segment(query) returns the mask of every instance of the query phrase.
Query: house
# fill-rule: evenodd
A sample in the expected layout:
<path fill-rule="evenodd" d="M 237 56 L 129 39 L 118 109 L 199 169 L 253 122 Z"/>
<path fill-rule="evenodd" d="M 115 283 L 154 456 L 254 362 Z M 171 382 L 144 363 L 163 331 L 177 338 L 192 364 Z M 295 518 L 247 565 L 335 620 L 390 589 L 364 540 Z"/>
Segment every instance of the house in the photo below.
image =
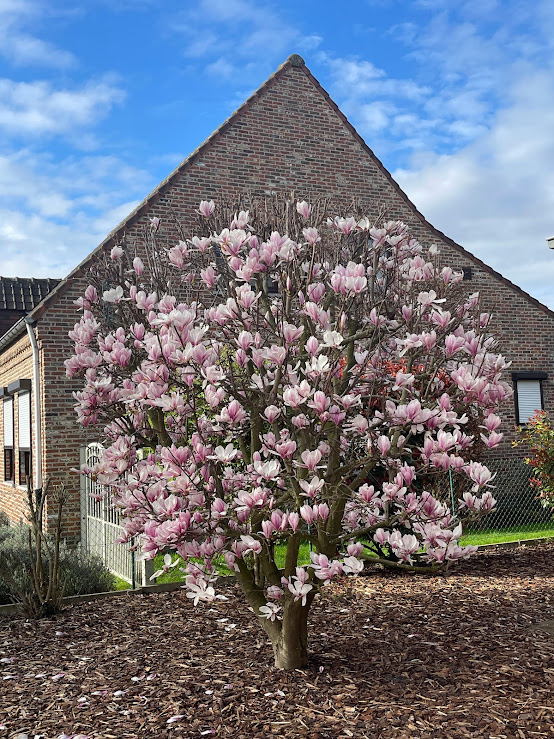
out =
<path fill-rule="evenodd" d="M 388 219 L 403 220 L 423 244 L 437 243 L 451 266 L 464 271 L 468 292 L 480 291 L 487 309 L 493 313 L 495 332 L 501 337 L 503 354 L 512 360 L 514 400 L 503 409 L 505 440 L 495 451 L 495 463 L 506 485 L 517 485 L 508 478 L 517 467 L 519 450 L 511 448 L 515 423 L 525 422 L 536 408 L 542 407 L 554 413 L 554 313 L 545 306 L 432 226 L 416 208 L 297 55 L 293 55 L 218 129 L 162 182 L 88 257 L 36 304 L 21 309 L 28 312 L 0 337 L 0 375 L 4 412 L 0 417 L 0 439 L 4 452 L 0 460 L 0 507 L 15 521 L 24 514 L 24 490 L 21 483 L 25 472 L 32 472 L 33 484 L 39 489 L 47 476 L 55 483 L 80 464 L 80 450 L 90 439 L 76 423 L 72 395 L 80 383 L 66 379 L 63 361 L 73 353 L 68 333 L 77 319 L 74 303 L 88 285 L 87 272 L 101 253 L 123 240 L 139 250 L 152 216 L 160 219 L 160 232 L 170 243 L 180 239 L 174 225 L 174 215 L 192 232 L 197 217 L 193 214 L 200 200 L 233 196 L 241 192 L 295 191 L 301 199 L 320 194 L 338 198 L 355 195 L 375 214 L 381 210 Z M 79 482 L 74 475 L 71 501 L 64 522 L 64 534 L 73 541 L 80 540 L 81 528 Z M 519 483 L 528 487 L 526 474 L 519 474 Z"/>

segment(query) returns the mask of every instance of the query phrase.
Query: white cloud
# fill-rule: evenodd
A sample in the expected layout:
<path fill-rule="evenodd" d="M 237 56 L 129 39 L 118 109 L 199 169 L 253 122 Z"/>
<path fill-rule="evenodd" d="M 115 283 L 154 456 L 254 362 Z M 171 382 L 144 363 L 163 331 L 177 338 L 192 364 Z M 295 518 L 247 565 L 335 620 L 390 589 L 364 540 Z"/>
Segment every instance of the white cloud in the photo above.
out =
<path fill-rule="evenodd" d="M 26 66 L 39 65 L 44 67 L 65 68 L 72 66 L 76 63 L 74 55 L 51 44 L 26 31 L 25 26 L 36 23 L 44 14 L 45 10 L 40 4 L 27 0 L 0 0 L 0 52 L 13 66 Z"/>
<path fill-rule="evenodd" d="M 0 241 L 2 245 L 0 260 L 0 274 L 7 276 L 34 277 L 64 277 L 103 240 L 112 229 L 116 226 L 141 202 L 137 200 L 123 203 L 95 217 L 91 217 L 81 214 L 75 219 L 60 223 L 37 214 L 31 214 L 0 207 Z"/>
<path fill-rule="evenodd" d="M 428 153 L 415 159 L 411 166 L 394 172 L 394 176 L 425 216 L 435 225 L 497 270 L 541 300 L 554 308 L 554 253 L 548 251 L 545 239 L 554 234 L 554 143 L 554 79 L 549 73 L 530 68 L 507 91 L 512 104 L 498 112 L 489 129 L 470 144 L 451 154 L 439 155 Z"/>
<path fill-rule="evenodd" d="M 96 122 L 108 113 L 114 104 L 121 102 L 125 97 L 122 89 L 106 81 L 90 82 L 77 89 L 55 89 L 52 83 L 44 81 L 18 82 L 8 79 L 0 79 L 0 128 L 10 134 L 29 136 L 40 136 L 74 132 L 76 128 L 82 128 Z"/>
<path fill-rule="evenodd" d="M 325 61 L 330 69 L 332 84 L 342 87 L 350 97 L 370 97 L 383 96 L 398 97 L 410 100 L 423 100 L 430 92 L 429 88 L 419 85 L 412 80 L 395 79 L 388 76 L 383 69 L 377 68 L 371 61 L 340 58 L 333 58 L 323 53 L 320 58 Z"/>
<path fill-rule="evenodd" d="M 204 69 L 213 76 L 220 76 L 225 79 L 235 77 L 244 81 L 249 75 L 258 75 L 261 67 L 274 67 L 276 60 L 284 61 L 287 54 L 314 51 L 324 40 L 316 33 L 304 34 L 285 18 L 281 8 L 266 2 L 251 2 L 247 0 L 197 0 L 189 3 L 187 10 L 178 14 L 167 26 L 184 38 L 184 56 L 196 60 L 210 59 Z"/>
<path fill-rule="evenodd" d="M 64 277 L 126 216 L 132 211 L 154 184 L 148 172 L 131 167 L 114 156 L 98 156 L 74 157 L 58 160 L 26 150 L 0 156 L 0 274 L 9 276 Z"/>

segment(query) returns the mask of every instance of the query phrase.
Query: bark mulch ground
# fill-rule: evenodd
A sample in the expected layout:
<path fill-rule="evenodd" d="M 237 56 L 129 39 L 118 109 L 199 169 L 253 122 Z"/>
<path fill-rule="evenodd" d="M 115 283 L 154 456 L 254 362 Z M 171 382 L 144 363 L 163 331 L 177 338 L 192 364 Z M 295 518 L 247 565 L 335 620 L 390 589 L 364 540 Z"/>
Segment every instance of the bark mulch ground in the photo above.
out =
<path fill-rule="evenodd" d="M 536 624 L 554 617 L 554 544 L 481 554 L 444 577 L 385 572 L 376 568 L 363 576 L 327 587 L 314 604 L 311 619 L 311 663 L 305 670 L 285 673 L 275 669 L 266 639 L 232 586 L 226 589 L 229 600 L 194 608 L 182 592 L 129 596 L 74 605 L 56 618 L 35 623 L 0 620 L 0 736 L 49 739 L 80 734 L 97 739 L 211 737 L 255 739 L 265 737 L 438 739 L 475 737 L 528 739 L 554 736 L 554 637 Z"/>

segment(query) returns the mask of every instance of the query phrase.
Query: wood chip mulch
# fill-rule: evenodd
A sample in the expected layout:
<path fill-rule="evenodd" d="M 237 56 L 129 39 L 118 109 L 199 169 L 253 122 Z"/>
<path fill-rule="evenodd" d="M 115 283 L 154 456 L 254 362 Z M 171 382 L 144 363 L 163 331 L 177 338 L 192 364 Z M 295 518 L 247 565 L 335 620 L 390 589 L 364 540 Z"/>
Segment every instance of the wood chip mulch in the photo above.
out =
<path fill-rule="evenodd" d="M 376 567 L 365 575 L 328 586 L 314 604 L 311 619 L 311 663 L 305 670 L 286 673 L 273 668 L 270 645 L 232 586 L 225 589 L 229 600 L 194 607 L 182 592 L 127 596 L 73 605 L 56 618 L 35 623 L 4 619 L 0 621 L 0 738 L 51 739 L 81 735 L 97 739 L 209 737 L 252 739 L 267 737 L 425 739 L 481 737 L 492 739 L 554 738 L 554 636 L 536 625 L 554 618 L 554 544 L 484 553 L 453 569 L 446 577 L 388 573 Z"/>

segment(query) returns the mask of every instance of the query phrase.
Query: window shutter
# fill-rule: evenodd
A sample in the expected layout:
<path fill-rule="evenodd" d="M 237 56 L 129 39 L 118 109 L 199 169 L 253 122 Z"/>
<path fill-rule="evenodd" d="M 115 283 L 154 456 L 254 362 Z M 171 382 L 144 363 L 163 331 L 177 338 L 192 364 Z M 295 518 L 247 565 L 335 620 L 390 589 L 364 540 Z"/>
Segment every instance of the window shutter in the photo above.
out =
<path fill-rule="evenodd" d="M 30 449 L 31 445 L 31 425 L 30 402 L 30 393 L 18 393 L 18 423 L 19 445 L 19 449 Z"/>
<path fill-rule="evenodd" d="M 540 380 L 517 380 L 518 408 L 519 424 L 527 424 L 537 410 L 542 410 L 541 391 Z"/>
<path fill-rule="evenodd" d="M 9 398 L 3 401 L 4 440 L 4 447 L 13 447 L 14 442 L 13 411 L 13 398 Z"/>

